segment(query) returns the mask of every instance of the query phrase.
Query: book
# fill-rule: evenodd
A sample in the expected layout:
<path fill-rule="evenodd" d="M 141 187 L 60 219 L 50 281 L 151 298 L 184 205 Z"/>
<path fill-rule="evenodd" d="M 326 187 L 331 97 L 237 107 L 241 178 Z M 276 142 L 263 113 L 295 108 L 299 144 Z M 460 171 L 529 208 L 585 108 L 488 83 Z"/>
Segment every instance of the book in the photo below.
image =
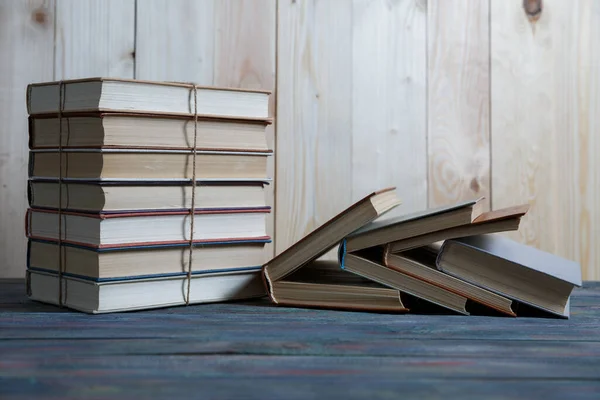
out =
<path fill-rule="evenodd" d="M 96 282 L 64 275 L 61 287 L 57 274 L 29 270 L 28 275 L 28 287 L 29 297 L 33 300 L 51 304 L 59 304 L 59 290 L 62 286 L 62 297 L 63 305 L 72 309 L 95 314 L 99 313 L 120 312 L 184 305 L 187 293 L 187 278 L 182 276 L 100 282 Z M 255 270 L 217 273 L 209 273 L 193 276 L 190 281 L 190 304 L 230 301 L 262 297 L 265 295 L 259 268 Z"/>
<path fill-rule="evenodd" d="M 31 84 L 27 86 L 27 108 L 29 115 L 29 149 L 28 210 L 26 217 L 28 295 L 33 299 L 91 313 L 125 311 L 179 305 L 261 297 L 265 294 L 262 277 L 266 246 L 272 240 L 267 234 L 268 207 L 265 187 L 271 180 L 267 173 L 268 158 L 273 152 L 269 149 L 266 128 L 273 122 L 269 116 L 269 91 L 196 86 L 191 84 L 103 78 L 90 78 Z M 192 221 L 194 241 L 190 243 Z"/>
<path fill-rule="evenodd" d="M 367 254 L 356 254 L 348 253 L 340 260 L 341 268 L 346 271 L 359 275 L 365 278 L 416 297 L 464 315 L 470 314 L 467 310 L 467 298 L 453 291 L 450 291 L 421 279 L 415 278 L 414 276 L 386 267 L 381 261 L 377 261 Z"/>
<path fill-rule="evenodd" d="M 67 149 L 62 152 L 62 178 L 68 180 L 132 180 L 136 181 L 149 180 L 190 180 L 193 174 L 193 152 L 188 150 L 143 150 L 121 149 Z M 228 180 L 232 179 L 267 180 L 267 158 L 272 152 L 236 152 L 198 151 L 196 155 L 196 180 Z M 30 154 L 29 167 L 29 176 L 33 179 L 59 179 L 60 154 L 54 150 L 31 150 Z"/>
<path fill-rule="evenodd" d="M 573 288 L 581 286 L 581 269 L 578 263 L 566 259 L 496 234 L 486 234 L 447 240 L 443 242 L 436 260 L 436 266 L 441 271 L 464 281 L 563 318 L 568 318 L 570 314 L 569 301 Z"/>
<path fill-rule="evenodd" d="M 192 117 L 167 115 L 124 113 L 78 113 L 63 115 L 62 148 L 127 148 L 188 149 L 193 146 L 194 122 Z M 205 150 L 250 150 L 262 152 L 268 151 L 266 128 L 273 121 L 269 119 L 247 120 L 235 118 L 216 118 L 202 117 L 197 120 L 197 148 Z M 29 149 L 59 148 L 59 119 L 57 115 L 29 116 Z"/>
<path fill-rule="evenodd" d="M 525 216 L 529 209 L 529 204 L 522 204 L 482 213 L 479 217 L 475 218 L 472 223 L 446 229 L 435 231 L 425 234 L 394 241 L 386 244 L 386 252 L 391 253 L 398 253 L 415 248 L 426 246 L 436 242 L 450 239 L 481 234 L 514 231 L 518 231 L 522 217 Z"/>
<path fill-rule="evenodd" d="M 349 234 L 345 239 L 345 248 L 348 253 L 401 240 L 463 225 L 470 224 L 483 213 L 483 196 L 481 198 L 424 210 L 392 218 L 374 221 Z"/>
<path fill-rule="evenodd" d="M 265 119 L 269 117 L 269 101 L 270 91 L 199 86 L 196 87 L 196 96 L 194 96 L 194 85 L 185 83 L 144 81 L 140 80 L 95 77 L 93 78 L 62 80 L 62 97 L 59 89 L 61 82 L 44 82 L 29 84 L 27 88 L 27 111 L 29 115 L 54 114 L 60 112 L 107 112 L 149 113 L 179 115 L 191 115 L 195 113 L 210 116 Z"/>
<path fill-rule="evenodd" d="M 390 312 L 397 312 L 401 313 L 409 311 L 403 301 L 403 295 L 397 290 L 391 289 L 375 282 L 340 270 L 338 262 L 334 260 L 326 260 L 318 259 L 308 263 L 302 268 L 293 273 L 284 281 L 275 281 L 270 285 L 271 295 L 277 304 L 289 306 L 346 310 Z"/>
<path fill-rule="evenodd" d="M 63 254 L 63 275 L 100 282 L 139 278 L 180 276 L 187 274 L 189 266 L 189 244 L 167 245 L 153 244 L 122 247 L 123 246 L 97 248 L 63 243 L 61 247 Z M 258 239 L 240 240 L 222 242 L 194 243 L 193 250 L 192 274 L 254 269 L 260 268 L 265 261 L 265 244 L 272 242 L 267 237 Z M 58 242 L 36 239 L 28 240 L 27 269 L 58 273 Z"/>
<path fill-rule="evenodd" d="M 162 211 L 163 212 L 129 213 L 92 213 L 62 212 L 62 238 L 66 243 L 77 244 L 98 248 L 120 246 L 126 247 L 142 244 L 168 244 L 189 243 L 190 225 L 190 211 Z M 270 207 L 218 211 L 195 211 L 194 241 L 207 243 L 239 240 L 260 239 L 268 239 L 266 231 L 266 220 Z M 30 238 L 58 240 L 58 227 L 59 215 L 57 210 L 28 209 L 26 217 L 26 234 Z"/>
<path fill-rule="evenodd" d="M 389 211 L 401 203 L 396 193 L 395 187 L 390 187 L 370 194 L 359 200 L 311 232 L 303 238 L 263 265 L 263 274 L 267 288 L 272 300 L 277 303 L 277 299 L 271 290 L 273 283 L 281 280 L 306 264 L 318 258 L 336 246 L 342 239 L 355 230 Z"/>
<path fill-rule="evenodd" d="M 383 253 L 383 264 L 390 269 L 457 294 L 464 297 L 469 300 L 476 302 L 510 316 L 516 316 L 515 310 L 516 306 L 512 300 L 449 275 L 437 270 L 436 263 L 437 252 L 434 246 L 424 246 L 422 247 L 405 251 L 399 254 L 394 254 L 389 251 L 389 246 Z"/>
<path fill-rule="evenodd" d="M 118 181 L 73 181 L 62 184 L 62 209 L 68 211 L 101 212 L 113 212 L 175 210 L 188 210 L 191 206 L 191 195 L 192 189 L 191 182 L 133 181 L 126 182 Z M 267 207 L 265 189 L 266 181 L 238 181 L 233 180 L 224 182 L 214 181 L 199 181 L 195 189 L 195 210 L 221 210 L 245 208 L 262 208 Z M 28 187 L 28 204 L 34 208 L 59 208 L 59 183 L 55 180 L 30 180 Z"/>

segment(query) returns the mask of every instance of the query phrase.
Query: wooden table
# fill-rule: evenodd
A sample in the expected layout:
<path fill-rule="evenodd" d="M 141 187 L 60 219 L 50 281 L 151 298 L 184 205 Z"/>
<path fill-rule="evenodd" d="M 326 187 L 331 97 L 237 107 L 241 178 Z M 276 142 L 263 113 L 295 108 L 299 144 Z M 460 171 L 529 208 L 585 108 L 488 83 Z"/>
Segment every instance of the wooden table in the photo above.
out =
<path fill-rule="evenodd" d="M 202 305 L 117 314 L 88 315 L 30 301 L 24 295 L 23 281 L 0 281 L 0 399 L 189 399 L 196 398 L 301 399 L 320 398 L 324 399 L 487 398 L 494 393 L 495 398 L 600 399 L 600 283 L 586 283 L 572 297 L 571 320 L 443 315 L 393 315 L 274 307 L 266 301 Z"/>

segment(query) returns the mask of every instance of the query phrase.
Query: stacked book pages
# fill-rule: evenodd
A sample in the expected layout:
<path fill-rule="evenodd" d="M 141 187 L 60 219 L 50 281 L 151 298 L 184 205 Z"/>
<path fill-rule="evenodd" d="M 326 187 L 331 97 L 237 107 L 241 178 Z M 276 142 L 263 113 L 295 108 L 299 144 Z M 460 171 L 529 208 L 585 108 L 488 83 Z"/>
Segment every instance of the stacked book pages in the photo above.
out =
<path fill-rule="evenodd" d="M 266 202 L 265 187 L 269 182 L 266 159 L 273 154 L 267 145 L 266 128 L 269 123 L 269 92 L 208 87 L 186 84 L 98 78 L 30 84 L 27 88 L 27 108 L 29 115 L 29 207 L 26 218 L 28 295 L 33 299 L 92 313 L 110 312 L 259 297 L 265 294 L 260 271 L 266 259 L 265 245 L 271 241 L 266 229 L 266 219 L 272 208 Z"/>
<path fill-rule="evenodd" d="M 440 311 L 446 313 L 515 316 L 546 316 L 569 317 L 569 301 L 573 288 L 581 285 L 581 269 L 578 264 L 507 238 L 500 232 L 518 231 L 522 217 L 529 211 L 526 204 L 485 212 L 482 198 L 476 199 L 387 219 L 383 215 L 401 203 L 393 187 L 368 195 L 331 219 L 264 265 L 263 276 L 266 289 L 273 303 L 291 306 L 406 313 Z M 338 260 L 326 259 L 324 254 L 338 247 Z"/>

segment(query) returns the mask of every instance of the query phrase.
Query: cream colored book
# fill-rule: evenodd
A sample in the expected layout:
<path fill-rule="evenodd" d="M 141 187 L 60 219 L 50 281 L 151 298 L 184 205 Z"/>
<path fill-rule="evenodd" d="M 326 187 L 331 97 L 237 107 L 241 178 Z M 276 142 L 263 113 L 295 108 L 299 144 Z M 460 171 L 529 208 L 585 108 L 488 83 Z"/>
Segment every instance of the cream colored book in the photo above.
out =
<path fill-rule="evenodd" d="M 193 147 L 194 129 L 194 119 L 190 117 L 179 117 L 151 114 L 119 113 L 90 113 L 86 114 L 67 114 L 63 116 L 62 129 L 62 148 L 109 148 L 113 147 L 130 148 L 187 149 Z M 196 141 L 198 150 L 243 150 L 268 151 L 266 128 L 271 120 L 243 120 L 231 118 L 211 118 L 203 117 L 198 119 L 196 127 L 197 136 Z M 29 145 L 31 149 L 50 148 L 58 148 L 60 125 L 57 115 L 43 115 L 29 118 Z"/>
<path fill-rule="evenodd" d="M 398 254 L 394 254 L 387 252 L 383 252 L 383 265 L 394 271 L 396 271 L 404 276 L 406 275 L 419 280 L 457 294 L 470 300 L 491 308 L 510 316 L 516 316 L 513 306 L 513 301 L 505 297 L 466 282 L 444 273 L 436 269 L 436 260 L 437 252 L 435 246 L 426 246 L 410 250 Z"/>
<path fill-rule="evenodd" d="M 183 243 L 179 245 L 146 245 L 124 248 L 120 247 L 99 249 L 74 245 L 63 245 L 63 273 L 70 276 L 81 277 L 96 281 L 109 281 L 135 277 L 174 276 L 187 274 L 189 266 L 189 244 Z M 194 275 L 202 273 L 252 269 L 260 268 L 265 261 L 265 244 L 271 241 L 267 238 L 249 240 L 216 242 L 194 246 L 192 256 L 192 271 Z M 57 243 L 43 240 L 30 240 L 28 244 L 28 269 L 58 272 L 59 254 L 59 247 Z"/>
<path fill-rule="evenodd" d="M 101 282 L 94 282 L 84 279 L 63 276 L 62 289 L 63 306 L 88 313 L 102 313 L 121 312 L 184 305 L 187 294 L 187 277 L 183 276 Z M 262 297 L 265 293 L 259 270 L 205 274 L 193 276 L 190 282 L 190 304 L 230 301 Z M 59 279 L 57 274 L 35 271 L 29 271 L 28 296 L 33 300 L 51 304 L 59 304 Z"/>
<path fill-rule="evenodd" d="M 422 235 L 471 223 L 483 213 L 483 197 L 480 198 L 434 208 L 427 209 L 393 218 L 376 220 L 349 234 L 344 241 L 345 250 L 349 253 L 368 248 Z"/>
<path fill-rule="evenodd" d="M 416 297 L 464 315 L 469 315 L 467 308 L 468 298 L 457 293 L 432 284 L 428 282 L 389 268 L 379 262 L 357 254 L 346 254 L 341 262 L 341 267 L 346 271 L 356 274 L 372 281 L 377 282 L 389 288 L 398 290 L 403 293 L 407 293 Z"/>
<path fill-rule="evenodd" d="M 500 295 L 548 312 L 567 319 L 570 314 L 570 296 L 574 287 L 582 286 L 581 268 L 578 263 L 507 238 L 497 234 L 486 234 L 465 237 L 444 241 L 436 260 L 436 266 L 441 271 L 471 284 L 484 288 Z"/>
<path fill-rule="evenodd" d="M 375 282 L 341 270 L 338 262 L 333 260 L 324 260 L 318 259 L 309 263 L 289 276 L 285 280 L 273 282 L 271 286 L 272 297 L 276 299 L 278 304 L 287 306 L 317 308 L 364 311 L 392 312 L 403 313 L 409 310 L 405 303 L 407 299 L 397 290 L 389 288 Z"/>
<path fill-rule="evenodd" d="M 476 218 L 470 223 L 445 229 L 438 230 L 424 234 L 410 237 L 386 244 L 386 251 L 390 253 L 400 253 L 411 249 L 429 245 L 436 242 L 450 239 L 482 234 L 512 231 L 518 231 L 522 217 L 525 216 L 529 209 L 529 204 L 523 204 L 521 205 L 508 207 L 483 213 Z"/>
<path fill-rule="evenodd" d="M 92 213 L 62 212 L 62 239 L 68 243 L 97 248 L 146 244 L 176 244 L 189 242 L 191 218 L 187 210 L 140 213 Z M 268 238 L 266 231 L 266 218 L 271 209 L 239 209 L 223 211 L 216 210 L 206 211 L 196 211 L 194 217 L 194 242 L 217 242 Z M 26 220 L 26 233 L 29 238 L 56 241 L 59 236 L 59 215 L 57 210 L 28 209 Z"/>
<path fill-rule="evenodd" d="M 139 182 L 145 180 L 190 180 L 193 175 L 193 153 L 188 150 L 170 150 L 92 149 L 68 149 L 62 152 L 62 178 L 69 180 L 127 180 Z M 267 174 L 267 159 L 271 152 L 238 152 L 198 151 L 196 155 L 196 180 L 265 180 L 270 178 Z M 49 150 L 34 150 L 30 152 L 29 169 L 30 177 L 36 179 L 50 179 L 59 177 L 60 158 L 58 152 Z"/>
<path fill-rule="evenodd" d="M 264 119 L 269 117 L 269 91 L 262 90 L 240 89 L 201 86 L 196 88 L 196 96 L 194 96 L 194 85 L 182 83 L 135 80 L 97 77 L 93 78 L 66 80 L 62 81 L 62 96 L 59 89 L 61 82 L 43 82 L 27 85 L 27 110 L 30 115 L 45 114 L 54 114 L 60 112 L 113 112 L 146 113 L 181 115 L 193 115 L 194 113 L 211 116 Z"/>
<path fill-rule="evenodd" d="M 328 251 L 334 248 L 345 237 L 352 232 L 379 217 L 400 204 L 401 202 L 397 195 L 395 187 L 391 187 L 369 194 L 353 204 L 314 230 L 264 265 L 263 270 L 268 287 L 275 282 L 281 280 L 306 264 L 317 259 Z"/>
<path fill-rule="evenodd" d="M 190 209 L 191 205 L 192 186 L 190 182 L 174 182 L 170 184 L 163 182 L 122 182 L 70 182 L 62 184 L 62 210 L 99 212 L 149 211 Z M 195 208 L 199 210 L 217 209 L 258 208 L 267 208 L 265 190 L 266 182 L 231 181 L 229 182 L 197 182 L 195 197 Z M 57 181 L 29 181 L 28 197 L 29 205 L 35 208 L 59 208 L 59 185 Z"/>

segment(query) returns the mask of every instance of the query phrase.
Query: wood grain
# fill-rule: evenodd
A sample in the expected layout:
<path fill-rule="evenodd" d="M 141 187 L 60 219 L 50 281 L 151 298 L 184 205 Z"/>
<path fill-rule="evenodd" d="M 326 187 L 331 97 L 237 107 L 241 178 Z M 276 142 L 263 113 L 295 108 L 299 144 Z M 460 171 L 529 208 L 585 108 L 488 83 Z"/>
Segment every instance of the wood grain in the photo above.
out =
<path fill-rule="evenodd" d="M 433 0 L 428 3 L 428 122 L 429 206 L 434 207 L 486 195 L 486 209 L 489 209 L 490 191 L 489 92 L 489 6 L 487 1 Z"/>
<path fill-rule="evenodd" d="M 135 17 L 134 12 L 135 4 L 134 0 L 59 0 L 56 5 L 56 22 L 55 53 L 54 63 L 55 69 L 55 79 L 61 79 L 82 78 L 96 76 L 127 78 L 133 78 L 134 70 L 134 51 Z"/>
<path fill-rule="evenodd" d="M 352 53 L 352 200 L 357 201 L 371 191 L 395 185 L 403 204 L 385 215 L 385 219 L 427 208 L 427 147 L 426 143 L 427 73 L 427 11 L 424 1 L 409 0 L 394 2 L 383 0 L 353 0 L 352 31 L 353 42 Z"/>
<path fill-rule="evenodd" d="M 214 0 L 146 0 L 137 2 L 136 13 L 136 53 L 135 76 L 139 79 L 192 82 L 203 85 L 213 85 L 214 55 Z"/>
<path fill-rule="evenodd" d="M 352 189 L 352 75 L 352 3 L 344 0 L 319 1 L 313 0 L 305 1 L 283 0 L 278 2 L 278 23 L 277 130 L 276 253 L 280 253 L 301 238 L 325 222 L 351 203 Z"/>
<path fill-rule="evenodd" d="M 194 82 L 199 84 L 243 88 L 255 88 L 272 90 L 270 113 L 274 118 L 276 58 L 275 54 L 276 32 L 276 2 L 268 0 L 253 1 L 247 0 L 194 1 L 190 0 L 151 0 L 139 2 L 137 7 L 136 62 L 136 78 L 143 79 Z M 267 128 L 268 145 L 275 150 L 274 124 Z M 274 207 L 274 183 L 267 187 L 267 205 Z M 275 212 L 268 217 L 267 233 L 274 239 L 274 224 Z M 275 157 L 270 157 L 268 166 L 269 176 L 275 177 Z M 268 244 L 265 262 L 273 256 L 274 244 Z"/>
<path fill-rule="evenodd" d="M 584 279 L 598 279 L 600 275 L 600 235 L 596 227 L 600 217 L 597 210 L 600 199 L 600 172 L 597 155 L 600 151 L 599 129 L 600 97 L 600 51 L 597 44 L 600 39 L 600 4 L 591 0 L 564 2 L 557 0 L 544 0 L 541 11 L 533 16 L 524 9 L 520 1 L 492 0 L 491 50 L 492 66 L 492 123 L 493 207 L 502 207 L 516 201 L 529 203 L 531 208 L 518 233 L 506 234 L 528 244 L 580 262 Z"/>
<path fill-rule="evenodd" d="M 250 88 L 272 90 L 270 101 L 270 116 L 275 118 L 276 50 L 276 2 L 269 0 L 219 0 L 215 6 L 215 34 L 213 69 L 213 85 L 240 88 Z M 273 243 L 267 244 L 265 249 L 266 255 L 265 263 L 274 256 L 275 244 L 275 211 L 267 216 L 267 234 L 273 238 Z M 274 207 L 276 182 L 272 181 L 266 188 L 267 205 Z M 276 149 L 275 136 L 276 123 L 267 127 L 267 142 L 270 149 Z M 267 172 L 269 177 L 275 178 L 275 156 L 268 159 Z"/>
<path fill-rule="evenodd" d="M 26 258 L 26 239 L 24 229 L 24 218 L 27 205 L 26 194 L 28 156 L 27 116 L 25 97 L 27 84 L 36 81 L 53 80 L 54 1 L 14 1 L 2 0 L 0 4 L 0 82 L 0 266 L 0 277 L 24 277 Z"/>
<path fill-rule="evenodd" d="M 437 315 L 401 315 L 278 307 L 265 300 L 213 304 L 91 316 L 26 299 L 23 281 L 11 284 L 0 281 L 0 373 L 2 377 L 1 398 L 53 399 L 62 398 L 96 399 L 109 393 L 112 399 L 182 399 L 201 388 L 203 397 L 228 398 L 269 399 L 274 398 L 375 399 L 431 397 L 433 385 L 443 398 L 488 398 L 491 392 L 498 398 L 595 399 L 600 393 L 600 339 L 597 333 L 600 322 L 600 284 L 586 282 L 572 294 L 571 320 Z"/>

